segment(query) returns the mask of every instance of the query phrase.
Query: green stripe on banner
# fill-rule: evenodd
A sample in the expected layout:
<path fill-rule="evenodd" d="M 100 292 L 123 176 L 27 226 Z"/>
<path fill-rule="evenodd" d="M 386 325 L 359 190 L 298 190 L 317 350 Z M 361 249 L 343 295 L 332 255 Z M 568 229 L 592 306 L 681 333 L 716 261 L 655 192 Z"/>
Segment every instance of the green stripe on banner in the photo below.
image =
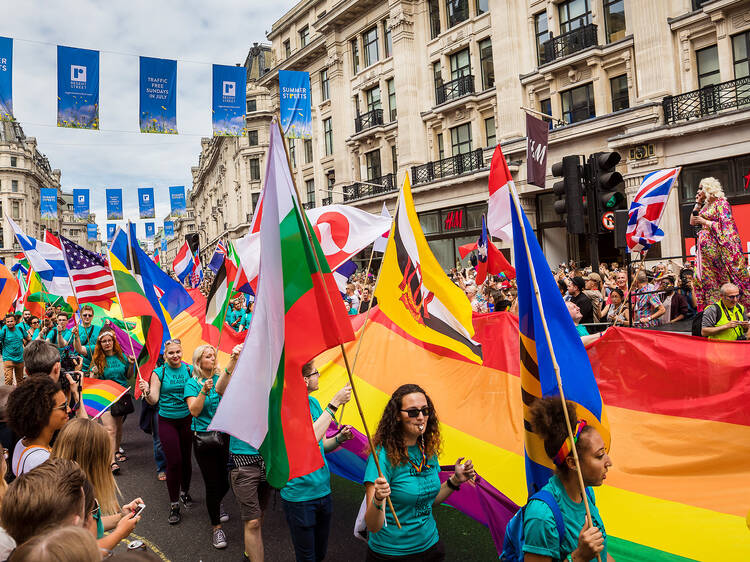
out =
<path fill-rule="evenodd" d="M 114 271 L 113 269 L 114 279 L 119 293 L 126 293 L 131 292 L 136 293 L 142 296 L 145 296 L 143 290 L 131 273 L 115 269 Z"/>
<path fill-rule="evenodd" d="M 607 536 L 607 550 L 617 562 L 696 562 L 695 559 L 686 558 L 623 539 L 611 536 Z"/>
<path fill-rule="evenodd" d="M 294 207 L 281 222 L 280 227 L 281 249 L 285 312 L 289 310 L 302 296 L 313 288 L 311 276 L 311 272 L 317 271 L 313 254 L 297 209 Z"/>
<path fill-rule="evenodd" d="M 284 389 L 285 363 L 285 351 L 282 351 L 280 358 L 275 380 L 269 394 L 268 425 L 268 432 L 259 450 L 266 465 L 266 477 L 269 484 L 275 488 L 279 489 L 286 485 L 290 471 L 288 454 L 282 422 L 282 401 Z"/>

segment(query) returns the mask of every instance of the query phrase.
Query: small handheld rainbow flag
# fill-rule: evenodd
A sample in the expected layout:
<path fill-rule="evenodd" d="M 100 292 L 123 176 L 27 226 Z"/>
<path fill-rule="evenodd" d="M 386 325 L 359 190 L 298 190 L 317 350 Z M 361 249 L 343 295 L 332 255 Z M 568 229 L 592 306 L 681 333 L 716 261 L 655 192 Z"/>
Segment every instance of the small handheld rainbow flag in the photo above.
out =
<path fill-rule="evenodd" d="M 94 419 L 98 418 L 128 391 L 130 387 L 125 387 L 111 380 L 102 380 L 84 377 L 83 382 L 83 389 L 82 394 L 83 404 L 88 415 Z"/>

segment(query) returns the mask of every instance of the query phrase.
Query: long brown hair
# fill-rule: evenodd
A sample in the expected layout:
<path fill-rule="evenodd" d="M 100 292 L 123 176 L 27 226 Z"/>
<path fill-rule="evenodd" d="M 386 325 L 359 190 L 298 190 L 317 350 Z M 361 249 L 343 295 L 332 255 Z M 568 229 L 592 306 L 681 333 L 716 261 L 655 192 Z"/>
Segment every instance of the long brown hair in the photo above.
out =
<path fill-rule="evenodd" d="M 415 384 L 405 384 L 396 389 L 386 405 L 373 440 L 375 445 L 383 447 L 390 463 L 394 466 L 408 463 L 408 451 L 404 439 L 400 411 L 402 407 L 402 400 L 405 395 L 419 392 L 425 396 L 430 413 L 427 418 L 425 430 L 423 435 L 426 458 L 430 458 L 434 455 L 439 455 L 442 445 L 439 426 L 439 421 L 433 404 L 428 394 L 419 386 Z"/>
<path fill-rule="evenodd" d="M 102 337 L 107 336 L 111 337 L 113 340 L 113 350 L 115 355 L 124 362 L 127 363 L 127 362 L 113 330 L 102 330 L 97 339 L 93 354 L 92 361 L 97 368 L 99 376 L 102 375 L 106 366 L 106 355 L 102 347 L 101 342 Z"/>

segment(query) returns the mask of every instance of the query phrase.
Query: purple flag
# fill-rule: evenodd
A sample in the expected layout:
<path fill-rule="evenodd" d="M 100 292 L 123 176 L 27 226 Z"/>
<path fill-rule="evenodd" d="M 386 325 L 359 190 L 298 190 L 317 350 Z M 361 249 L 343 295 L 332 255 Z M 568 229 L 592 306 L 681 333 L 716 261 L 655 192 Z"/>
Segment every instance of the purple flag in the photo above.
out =
<path fill-rule="evenodd" d="M 544 188 L 546 179 L 547 155 L 549 124 L 526 113 L 526 120 L 527 142 L 527 183 L 533 185 Z"/>

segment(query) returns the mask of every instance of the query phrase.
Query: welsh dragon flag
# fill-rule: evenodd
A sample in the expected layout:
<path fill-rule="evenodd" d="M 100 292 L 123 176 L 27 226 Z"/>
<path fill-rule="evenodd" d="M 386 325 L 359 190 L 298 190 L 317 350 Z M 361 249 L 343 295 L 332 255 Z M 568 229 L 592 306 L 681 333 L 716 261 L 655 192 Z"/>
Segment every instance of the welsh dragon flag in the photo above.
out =
<path fill-rule="evenodd" d="M 313 431 L 306 390 L 301 373 L 302 365 L 327 349 L 354 339 L 352 327 L 325 257 L 315 237 L 307 236 L 312 230 L 295 192 L 278 126 L 274 123 L 271 127 L 263 201 L 264 208 L 260 229 L 260 268 L 256 306 L 251 325 L 234 373 L 209 429 L 225 431 L 259 449 L 265 461 L 268 483 L 279 489 L 290 479 L 307 474 L 324 465 Z"/>

